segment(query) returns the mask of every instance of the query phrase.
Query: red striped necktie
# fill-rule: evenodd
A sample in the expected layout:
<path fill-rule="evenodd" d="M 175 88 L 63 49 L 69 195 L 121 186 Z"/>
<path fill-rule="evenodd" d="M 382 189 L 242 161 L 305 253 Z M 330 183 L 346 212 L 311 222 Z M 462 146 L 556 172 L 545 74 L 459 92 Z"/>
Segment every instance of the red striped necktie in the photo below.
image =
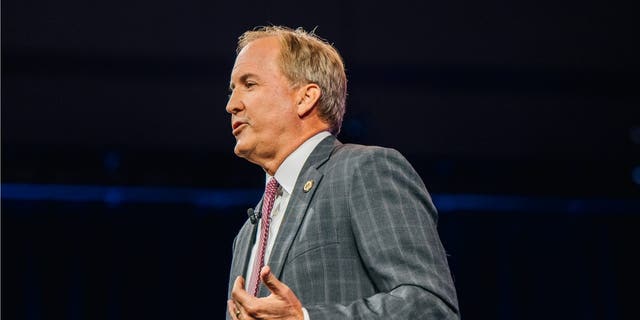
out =
<path fill-rule="evenodd" d="M 270 217 L 276 195 L 279 185 L 275 178 L 270 178 L 267 184 L 263 201 L 262 210 L 261 228 L 258 246 L 252 269 L 252 272 L 249 284 L 249 292 L 256 296 L 258 295 L 258 290 L 260 282 L 260 271 L 264 266 L 265 254 L 269 235 Z"/>

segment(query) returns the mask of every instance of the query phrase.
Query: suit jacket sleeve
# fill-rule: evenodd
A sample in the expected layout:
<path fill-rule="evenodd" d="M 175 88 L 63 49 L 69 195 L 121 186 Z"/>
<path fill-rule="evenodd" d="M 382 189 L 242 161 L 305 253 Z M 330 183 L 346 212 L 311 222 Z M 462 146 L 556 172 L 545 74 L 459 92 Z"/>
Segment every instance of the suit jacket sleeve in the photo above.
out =
<path fill-rule="evenodd" d="M 345 178 L 351 227 L 360 257 L 377 293 L 371 296 L 342 304 L 305 305 L 311 320 L 360 319 L 458 319 L 459 315 L 455 290 L 446 258 L 437 230 L 437 212 L 421 179 L 405 158 L 396 150 L 383 148 L 368 148 L 362 150 L 362 154 L 348 164 L 344 172 Z"/>

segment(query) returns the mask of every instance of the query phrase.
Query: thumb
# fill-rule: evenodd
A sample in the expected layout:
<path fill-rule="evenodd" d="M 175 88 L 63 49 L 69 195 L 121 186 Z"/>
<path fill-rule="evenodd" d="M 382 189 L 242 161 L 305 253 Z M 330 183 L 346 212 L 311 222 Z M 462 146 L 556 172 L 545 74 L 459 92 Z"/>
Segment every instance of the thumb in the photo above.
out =
<path fill-rule="evenodd" d="M 260 273 L 260 277 L 262 281 L 273 294 L 280 295 L 282 291 L 282 290 L 285 285 L 276 278 L 271 271 L 269 266 L 264 266 Z"/>
<path fill-rule="evenodd" d="M 237 276 L 234 282 L 234 287 L 243 288 L 245 287 L 245 281 L 243 277 L 241 276 Z"/>

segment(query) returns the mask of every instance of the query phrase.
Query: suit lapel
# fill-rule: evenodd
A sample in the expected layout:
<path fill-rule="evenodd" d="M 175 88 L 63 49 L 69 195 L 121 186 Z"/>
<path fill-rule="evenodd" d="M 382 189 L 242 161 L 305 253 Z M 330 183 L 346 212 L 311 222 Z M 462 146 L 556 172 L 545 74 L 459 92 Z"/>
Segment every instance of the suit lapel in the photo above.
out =
<path fill-rule="evenodd" d="M 251 238 L 254 233 L 255 227 L 248 222 L 247 222 L 238 235 L 235 251 L 239 254 L 234 254 L 234 259 L 232 265 L 231 272 L 231 276 L 232 282 L 236 276 L 240 275 L 244 276 L 244 272 L 250 250 Z"/>
<path fill-rule="evenodd" d="M 252 247 L 256 237 L 256 229 L 259 224 L 251 224 L 248 218 L 247 221 L 239 233 L 236 242 L 234 250 L 234 259 L 232 263 L 231 274 L 232 280 L 239 275 L 245 276 Z M 259 208 L 261 211 L 262 199 L 255 208 Z"/>
<path fill-rule="evenodd" d="M 341 144 L 334 136 L 329 136 L 319 143 L 305 163 L 297 179 L 289 201 L 283 221 L 269 259 L 269 265 L 274 275 L 280 279 L 289 251 L 306 215 L 308 206 L 322 180 L 323 173 L 317 169 L 328 160 L 333 150 Z M 268 289 L 264 286 L 260 286 L 259 296 L 265 296 L 269 294 Z M 310 180 L 313 186 L 305 192 L 304 190 L 306 185 Z"/>

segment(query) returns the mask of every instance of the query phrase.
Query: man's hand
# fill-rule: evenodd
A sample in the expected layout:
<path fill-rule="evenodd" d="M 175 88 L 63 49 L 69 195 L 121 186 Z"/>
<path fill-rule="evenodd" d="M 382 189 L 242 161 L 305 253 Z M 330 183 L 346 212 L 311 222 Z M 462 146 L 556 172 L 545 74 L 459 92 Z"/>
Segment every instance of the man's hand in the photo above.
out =
<path fill-rule="evenodd" d="M 233 300 L 228 300 L 228 312 L 233 320 L 266 319 L 302 320 L 303 316 L 302 305 L 292 290 L 286 285 L 278 280 L 271 272 L 269 267 L 265 266 L 260 273 L 261 280 L 271 292 L 269 296 L 262 298 L 255 297 L 247 292 L 244 288 L 244 279 L 240 276 L 236 278 L 233 286 L 231 295 Z"/>

